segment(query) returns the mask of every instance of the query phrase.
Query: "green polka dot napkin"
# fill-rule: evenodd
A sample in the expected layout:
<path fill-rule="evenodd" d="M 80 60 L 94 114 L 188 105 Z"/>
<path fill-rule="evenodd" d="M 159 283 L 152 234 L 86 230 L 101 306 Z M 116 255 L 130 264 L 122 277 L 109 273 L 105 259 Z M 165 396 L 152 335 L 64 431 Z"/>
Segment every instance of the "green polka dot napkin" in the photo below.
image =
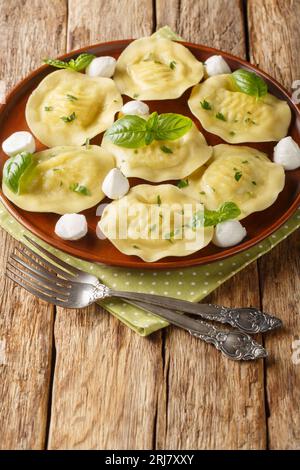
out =
<path fill-rule="evenodd" d="M 139 270 L 113 267 L 87 262 L 71 256 L 50 246 L 43 242 L 26 230 L 8 213 L 0 203 L 0 226 L 15 238 L 26 244 L 26 240 L 22 238 L 24 234 L 31 236 L 61 259 L 87 272 L 91 272 L 108 286 L 120 290 L 124 290 L 151 293 L 179 298 L 196 302 L 204 298 L 221 284 L 255 260 L 270 250 L 300 226 L 300 207 L 287 223 L 262 242 L 248 250 L 219 262 L 215 262 L 207 265 L 177 270 Z M 163 327 L 168 326 L 166 322 L 143 310 L 132 306 L 121 300 L 114 299 L 104 301 L 99 304 L 140 335 L 145 336 Z"/>

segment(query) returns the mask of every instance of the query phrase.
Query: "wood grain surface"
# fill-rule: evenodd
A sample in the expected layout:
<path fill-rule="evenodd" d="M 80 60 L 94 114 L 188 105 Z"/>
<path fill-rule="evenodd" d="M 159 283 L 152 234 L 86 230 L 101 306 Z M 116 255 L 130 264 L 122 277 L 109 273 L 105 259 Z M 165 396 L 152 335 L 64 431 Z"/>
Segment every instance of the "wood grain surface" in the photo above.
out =
<path fill-rule="evenodd" d="M 175 328 L 169 328 L 148 338 L 141 338 L 104 311 L 97 307 L 76 311 L 57 310 L 25 293 L 4 278 L 5 262 L 15 243 L 9 235 L 1 231 L 0 390 L 0 448 L 5 449 L 233 449 L 300 448 L 299 403 L 299 367 L 292 360 L 292 342 L 300 336 L 299 259 L 299 233 L 295 234 L 261 259 L 258 265 L 254 263 L 219 288 L 209 300 L 226 305 L 262 305 L 265 310 L 275 312 L 284 319 L 286 329 L 265 338 L 270 357 L 265 365 L 261 362 L 240 364 L 225 360 L 216 350 Z M 42 57 L 58 55 L 70 50 L 101 41 L 148 35 L 158 27 L 168 24 L 187 40 L 223 49 L 244 58 L 249 56 L 251 60 L 290 88 L 293 79 L 300 78 L 299 49 L 299 33 L 300 1 L 252 0 L 245 2 L 237 0 L 169 0 L 167 8 L 165 0 L 54 0 L 47 2 L 40 0 L 0 0 L 0 31 L 6 54 L 0 57 L 0 79 L 4 79 L 10 87 L 40 63 Z"/>
<path fill-rule="evenodd" d="M 271 449 L 300 449 L 300 416 L 299 412 L 300 394 L 300 364 L 294 364 L 292 360 L 292 342 L 300 337 L 300 263 L 299 258 L 300 232 L 299 230 L 278 246 L 268 255 L 262 258 L 259 264 L 261 281 L 262 305 L 265 311 L 275 311 L 284 321 L 285 329 L 274 334 L 266 337 L 266 346 L 270 353 L 266 366 L 266 391 L 268 415 L 268 444 Z M 258 65 L 264 70 L 272 75 L 290 90 L 293 81 L 300 78 L 300 63 L 299 59 L 300 39 L 299 30 L 300 2 L 291 0 L 254 0 L 249 3 L 248 13 L 252 62 Z"/>

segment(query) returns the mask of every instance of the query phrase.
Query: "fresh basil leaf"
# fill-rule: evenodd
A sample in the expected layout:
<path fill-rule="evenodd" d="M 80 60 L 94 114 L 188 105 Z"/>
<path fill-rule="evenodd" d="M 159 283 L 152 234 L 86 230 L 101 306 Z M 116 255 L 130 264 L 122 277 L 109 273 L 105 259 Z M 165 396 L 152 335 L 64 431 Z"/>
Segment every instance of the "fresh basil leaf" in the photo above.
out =
<path fill-rule="evenodd" d="M 49 58 L 47 59 L 43 59 L 43 62 L 46 64 L 57 68 L 66 69 L 70 68 L 68 62 L 62 61 L 58 59 L 53 59 Z"/>
<path fill-rule="evenodd" d="M 158 114 L 157 112 L 153 112 L 149 117 L 147 121 L 146 122 L 146 129 L 145 140 L 145 144 L 148 145 L 154 140 L 158 123 Z"/>
<path fill-rule="evenodd" d="M 81 71 L 87 67 L 90 63 L 96 56 L 91 54 L 85 53 L 79 55 L 76 59 L 72 59 L 68 62 L 57 59 L 53 59 L 49 58 L 48 59 L 44 59 L 43 62 L 54 67 L 64 69 L 70 69 L 76 71 Z"/>
<path fill-rule="evenodd" d="M 241 213 L 241 212 L 237 205 L 233 202 L 226 202 L 222 204 L 218 210 L 210 210 L 206 209 L 197 212 L 192 218 L 191 222 L 191 226 L 194 230 L 201 226 L 207 227 L 216 225 L 224 221 L 234 219 L 238 217 Z"/>
<path fill-rule="evenodd" d="M 268 89 L 266 82 L 259 76 L 255 73 L 244 69 L 238 69 L 232 73 L 232 77 L 238 89 L 242 92 L 252 96 L 256 96 L 257 98 L 267 95 Z"/>
<path fill-rule="evenodd" d="M 71 191 L 76 192 L 83 195 L 88 196 L 91 194 L 87 187 L 78 183 L 74 183 L 70 185 L 69 188 Z"/>
<path fill-rule="evenodd" d="M 114 122 L 114 124 L 106 131 L 104 135 L 111 141 L 115 144 L 127 148 L 134 148 L 143 147 L 145 144 L 145 138 L 147 131 L 147 121 L 144 119 L 136 115 L 126 115 L 126 116 Z"/>
<path fill-rule="evenodd" d="M 189 118 L 179 114 L 169 113 L 158 115 L 156 111 L 149 116 L 148 121 L 136 115 L 127 115 L 122 118 L 117 120 L 105 133 L 105 136 L 111 140 L 114 144 L 128 148 L 136 148 L 148 145 L 154 140 L 174 140 L 179 138 L 185 134 L 192 127 L 192 120 Z"/>
<path fill-rule="evenodd" d="M 187 133 L 191 129 L 192 125 L 192 120 L 189 118 L 180 114 L 172 113 L 165 113 L 158 116 L 158 120 L 157 127 L 155 134 L 155 140 L 175 140 L 181 137 Z"/>
<path fill-rule="evenodd" d="M 96 56 L 92 54 L 86 53 L 82 53 L 84 54 L 80 54 L 74 61 L 74 65 L 71 67 L 78 72 L 84 70 L 91 62 Z"/>
<path fill-rule="evenodd" d="M 31 169 L 34 166 L 32 154 L 25 152 L 21 153 L 8 159 L 5 163 L 3 169 L 3 180 L 6 185 L 12 192 L 16 194 L 19 192 L 21 179 L 24 177 L 25 173 Z"/>
<path fill-rule="evenodd" d="M 204 211 L 204 227 L 210 226 L 214 226 L 224 221 L 237 218 L 241 213 L 241 212 L 237 205 L 233 202 L 226 202 L 221 205 L 219 209 L 215 211 L 211 211 L 206 209 Z"/>
<path fill-rule="evenodd" d="M 185 179 L 181 180 L 177 183 L 177 187 L 181 189 L 181 188 L 185 188 L 185 187 L 189 186 L 189 180 L 187 179 L 183 180 Z"/>

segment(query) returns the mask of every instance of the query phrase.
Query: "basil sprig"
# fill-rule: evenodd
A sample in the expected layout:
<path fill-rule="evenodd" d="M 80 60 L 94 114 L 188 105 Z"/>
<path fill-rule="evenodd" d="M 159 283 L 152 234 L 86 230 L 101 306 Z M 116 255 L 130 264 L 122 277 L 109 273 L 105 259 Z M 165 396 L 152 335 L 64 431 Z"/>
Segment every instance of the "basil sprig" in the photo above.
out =
<path fill-rule="evenodd" d="M 266 95 L 268 91 L 267 83 L 259 76 L 253 72 L 248 71 L 244 69 L 238 69 L 232 73 L 232 77 L 238 89 L 242 92 L 252 96 L 259 98 Z"/>
<path fill-rule="evenodd" d="M 230 219 L 234 219 L 238 217 L 241 213 L 241 212 L 237 205 L 233 202 L 226 202 L 222 204 L 218 210 L 212 210 L 204 209 L 204 211 L 199 211 L 192 217 L 191 226 L 194 230 L 195 229 L 202 226 L 206 227 L 213 226 Z"/>
<path fill-rule="evenodd" d="M 76 59 L 72 59 L 68 62 L 63 61 L 58 59 L 54 59 L 48 58 L 49 59 L 44 59 L 43 62 L 54 67 L 62 69 L 68 69 L 80 72 L 81 71 L 85 69 L 91 62 L 95 57 L 95 55 L 86 53 L 84 53 L 79 55 Z"/>
<path fill-rule="evenodd" d="M 32 154 L 25 152 L 21 153 L 8 159 L 5 163 L 3 169 L 3 180 L 6 186 L 15 194 L 19 193 L 21 180 L 24 176 L 34 165 L 33 158 Z"/>
<path fill-rule="evenodd" d="M 148 121 L 136 115 L 127 115 L 116 121 L 105 133 L 105 137 L 107 138 L 116 145 L 128 148 L 139 148 L 150 144 L 155 140 L 159 141 L 166 140 L 166 141 L 178 139 L 188 132 L 192 126 L 192 120 L 189 118 L 180 114 L 170 113 L 166 113 L 159 115 L 156 111 L 149 116 Z"/>

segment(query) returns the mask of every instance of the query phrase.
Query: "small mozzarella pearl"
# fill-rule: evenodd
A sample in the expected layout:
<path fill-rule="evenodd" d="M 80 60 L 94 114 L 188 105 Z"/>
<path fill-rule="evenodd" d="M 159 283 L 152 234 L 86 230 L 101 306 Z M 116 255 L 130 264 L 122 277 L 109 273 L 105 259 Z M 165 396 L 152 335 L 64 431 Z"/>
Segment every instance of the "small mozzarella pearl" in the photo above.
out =
<path fill-rule="evenodd" d="M 98 239 L 102 240 L 106 239 L 106 237 L 102 231 L 100 227 L 100 223 L 99 221 L 96 227 L 96 235 Z"/>
<path fill-rule="evenodd" d="M 238 220 L 227 220 L 216 225 L 212 241 L 216 246 L 221 247 L 228 247 L 233 246 L 241 242 L 247 234 L 246 230 L 241 224 Z"/>
<path fill-rule="evenodd" d="M 222 56 L 218 55 L 214 55 L 210 57 L 205 61 L 205 66 L 208 76 L 210 76 L 222 74 L 227 74 L 231 73 L 231 70 L 229 66 Z"/>
<path fill-rule="evenodd" d="M 93 59 L 86 69 L 85 73 L 91 77 L 101 77 L 110 78 L 114 75 L 116 64 L 116 59 L 112 57 L 108 56 L 105 56 L 101 57 L 97 57 Z"/>
<path fill-rule="evenodd" d="M 292 138 L 293 137 L 288 136 L 280 140 L 274 149 L 274 162 L 279 164 L 283 166 L 285 170 L 293 170 L 300 167 L 300 149 L 298 145 Z"/>
<path fill-rule="evenodd" d="M 122 173 L 118 168 L 114 168 L 107 174 L 103 182 L 102 186 L 102 190 L 105 195 L 111 199 L 118 199 L 124 196 L 128 192 L 130 187 L 128 180 Z"/>
<path fill-rule="evenodd" d="M 36 148 L 34 139 L 31 133 L 26 131 L 19 131 L 14 133 L 5 140 L 2 144 L 2 148 L 5 154 L 11 157 L 16 155 L 22 152 L 34 153 Z"/>
<path fill-rule="evenodd" d="M 137 115 L 145 117 L 149 114 L 149 106 L 145 103 L 141 101 L 135 100 L 134 101 L 130 101 L 125 104 L 121 109 L 121 112 L 125 115 Z"/>
<path fill-rule="evenodd" d="M 55 231 L 56 235 L 65 240 L 77 240 L 83 237 L 87 234 L 88 228 L 86 218 L 83 214 L 65 214 L 60 217 L 55 226 Z"/>

